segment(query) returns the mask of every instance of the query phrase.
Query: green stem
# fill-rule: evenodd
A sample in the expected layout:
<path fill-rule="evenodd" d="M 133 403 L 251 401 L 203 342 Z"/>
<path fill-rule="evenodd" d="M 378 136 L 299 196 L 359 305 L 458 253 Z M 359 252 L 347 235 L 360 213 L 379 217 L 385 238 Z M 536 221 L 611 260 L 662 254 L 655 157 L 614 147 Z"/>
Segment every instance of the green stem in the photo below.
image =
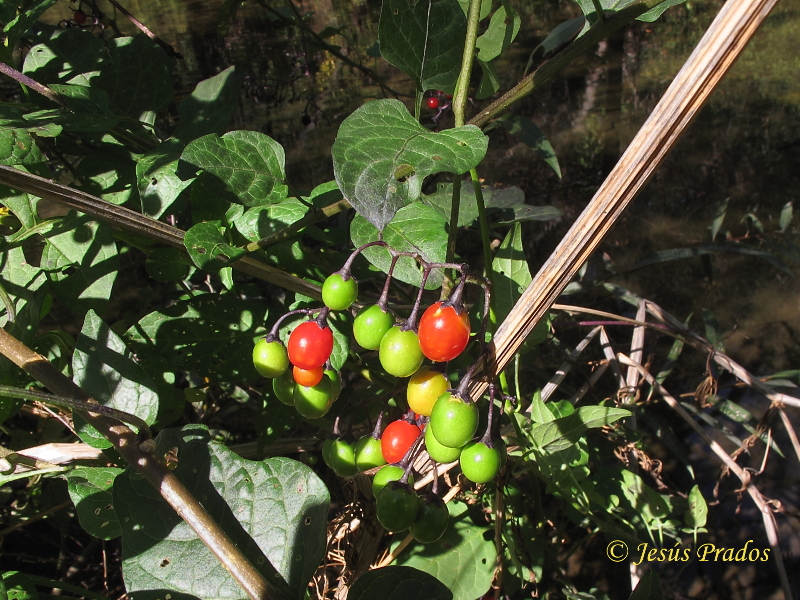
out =
<path fill-rule="evenodd" d="M 477 36 L 478 25 L 480 20 L 480 12 L 482 0 L 471 0 L 468 15 L 467 31 L 466 35 L 461 67 L 452 103 L 455 120 L 455 126 L 458 127 L 465 125 L 465 111 L 468 97 L 470 78 L 474 57 L 474 53 Z"/>
<path fill-rule="evenodd" d="M 460 206 L 461 177 L 454 174 L 453 181 L 453 186 L 451 202 L 450 225 L 448 232 L 448 240 L 446 258 L 446 262 L 453 262 L 455 255 L 455 247 Z"/>
<path fill-rule="evenodd" d="M 605 22 L 605 15 L 604 10 L 599 0 L 592 0 L 593 5 L 598 16 L 598 20 L 601 22 Z"/>
<path fill-rule="evenodd" d="M 489 236 L 489 229 L 485 206 L 480 182 L 476 168 L 470 169 L 470 174 L 476 199 L 479 218 L 483 254 L 487 276 L 493 289 L 495 289 L 492 274 L 492 257 Z"/>
<path fill-rule="evenodd" d="M 468 124 L 482 127 L 494 118 L 507 110 L 510 106 L 528 95 L 541 86 L 557 73 L 561 71 L 579 56 L 590 50 L 600 41 L 638 17 L 666 0 L 642 0 L 615 13 L 604 21 L 597 23 L 565 49 L 543 64 L 534 72 L 522 79 L 518 84 L 471 119 Z"/>

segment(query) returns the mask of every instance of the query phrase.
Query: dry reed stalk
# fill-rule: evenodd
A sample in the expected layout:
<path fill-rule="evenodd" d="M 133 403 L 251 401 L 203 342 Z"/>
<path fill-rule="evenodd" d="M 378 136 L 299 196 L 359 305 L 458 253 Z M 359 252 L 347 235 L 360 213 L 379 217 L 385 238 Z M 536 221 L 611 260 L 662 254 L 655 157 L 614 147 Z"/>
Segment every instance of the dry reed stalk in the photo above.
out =
<path fill-rule="evenodd" d="M 591 255 L 630 202 L 644 185 L 670 150 L 774 6 L 778 0 L 729 0 L 725 4 L 652 113 L 588 205 L 528 287 L 508 316 L 499 327 L 489 348 L 484 381 L 474 380 L 469 391 L 473 398 L 479 397 L 486 389 L 486 380 L 492 380 L 505 367 L 581 266 Z"/>

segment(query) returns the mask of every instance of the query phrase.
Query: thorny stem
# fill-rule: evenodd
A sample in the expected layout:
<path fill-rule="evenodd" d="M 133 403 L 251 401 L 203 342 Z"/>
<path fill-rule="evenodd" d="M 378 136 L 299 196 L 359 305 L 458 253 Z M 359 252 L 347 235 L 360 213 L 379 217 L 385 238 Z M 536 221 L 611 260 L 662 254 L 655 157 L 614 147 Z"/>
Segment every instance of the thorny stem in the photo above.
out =
<path fill-rule="evenodd" d="M 26 400 L 39 401 L 51 405 L 66 408 L 95 412 L 131 425 L 137 428 L 142 439 L 149 439 L 151 435 L 148 424 L 140 418 L 132 414 L 104 405 L 79 400 L 63 396 L 59 396 L 31 390 L 25 390 L 9 386 L 0 385 L 0 395 Z"/>

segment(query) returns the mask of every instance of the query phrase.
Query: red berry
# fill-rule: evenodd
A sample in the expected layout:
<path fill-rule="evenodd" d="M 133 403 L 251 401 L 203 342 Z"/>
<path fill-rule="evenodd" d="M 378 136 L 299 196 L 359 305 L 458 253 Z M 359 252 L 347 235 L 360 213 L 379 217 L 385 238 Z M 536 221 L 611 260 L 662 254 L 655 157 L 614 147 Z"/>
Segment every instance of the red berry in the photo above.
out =
<path fill-rule="evenodd" d="M 73 18 L 76 23 L 80 24 L 84 24 L 87 20 L 87 16 L 84 12 L 80 10 L 75 10 L 74 13 Z"/>
<path fill-rule="evenodd" d="M 330 327 L 322 327 L 315 321 L 311 320 L 301 324 L 293 330 L 289 338 L 287 347 L 289 360 L 293 365 L 302 369 L 310 370 L 323 366 L 330 356 L 333 348 L 333 335 Z"/>
<path fill-rule="evenodd" d="M 312 387 L 317 385 L 322 379 L 324 370 L 322 366 L 311 369 L 302 369 L 294 365 L 293 370 L 293 377 L 296 383 L 306 387 Z"/>
<path fill-rule="evenodd" d="M 428 358 L 434 361 L 440 362 L 452 360 L 462 352 L 469 341 L 470 329 L 469 317 L 465 309 L 459 315 L 453 306 L 442 307 L 442 302 L 436 302 L 425 311 L 420 319 L 418 331 L 419 343 L 423 354 Z"/>
<path fill-rule="evenodd" d="M 439 99 L 436 97 L 429 97 L 427 100 L 427 104 L 430 109 L 434 110 L 438 108 L 439 106 Z"/>
<path fill-rule="evenodd" d="M 388 425 L 381 436 L 381 449 L 384 459 L 389 463 L 395 463 L 401 461 L 420 433 L 420 429 L 415 425 L 406 421 L 401 419 L 393 422 Z"/>

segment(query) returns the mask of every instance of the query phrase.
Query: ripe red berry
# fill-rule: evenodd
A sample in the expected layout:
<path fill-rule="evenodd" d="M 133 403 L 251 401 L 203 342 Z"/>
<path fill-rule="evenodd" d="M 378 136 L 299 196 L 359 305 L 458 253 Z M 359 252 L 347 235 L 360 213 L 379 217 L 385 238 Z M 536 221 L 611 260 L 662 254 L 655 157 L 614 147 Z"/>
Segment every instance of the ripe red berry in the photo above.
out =
<path fill-rule="evenodd" d="M 429 97 L 427 100 L 427 104 L 430 109 L 434 110 L 438 108 L 439 106 L 439 99 L 436 97 Z"/>
<path fill-rule="evenodd" d="M 425 311 L 420 320 L 418 331 L 419 343 L 423 354 L 428 358 L 434 361 L 440 362 L 452 360 L 462 352 L 469 341 L 470 329 L 469 317 L 465 309 L 459 315 L 453 306 L 442 306 L 442 302 L 436 302 Z"/>
<path fill-rule="evenodd" d="M 307 370 L 322 367 L 331 355 L 333 345 L 333 336 L 330 327 L 321 327 L 316 321 L 312 320 L 301 324 L 292 331 L 288 341 L 288 358 L 293 365 Z"/>
<path fill-rule="evenodd" d="M 384 459 L 389 463 L 395 463 L 401 460 L 420 434 L 420 429 L 415 425 L 401 419 L 393 422 L 388 425 L 381 436 L 381 448 Z"/>
<path fill-rule="evenodd" d="M 75 10 L 74 13 L 73 18 L 76 23 L 80 24 L 84 24 L 87 20 L 87 16 L 84 12 L 80 10 Z"/>

